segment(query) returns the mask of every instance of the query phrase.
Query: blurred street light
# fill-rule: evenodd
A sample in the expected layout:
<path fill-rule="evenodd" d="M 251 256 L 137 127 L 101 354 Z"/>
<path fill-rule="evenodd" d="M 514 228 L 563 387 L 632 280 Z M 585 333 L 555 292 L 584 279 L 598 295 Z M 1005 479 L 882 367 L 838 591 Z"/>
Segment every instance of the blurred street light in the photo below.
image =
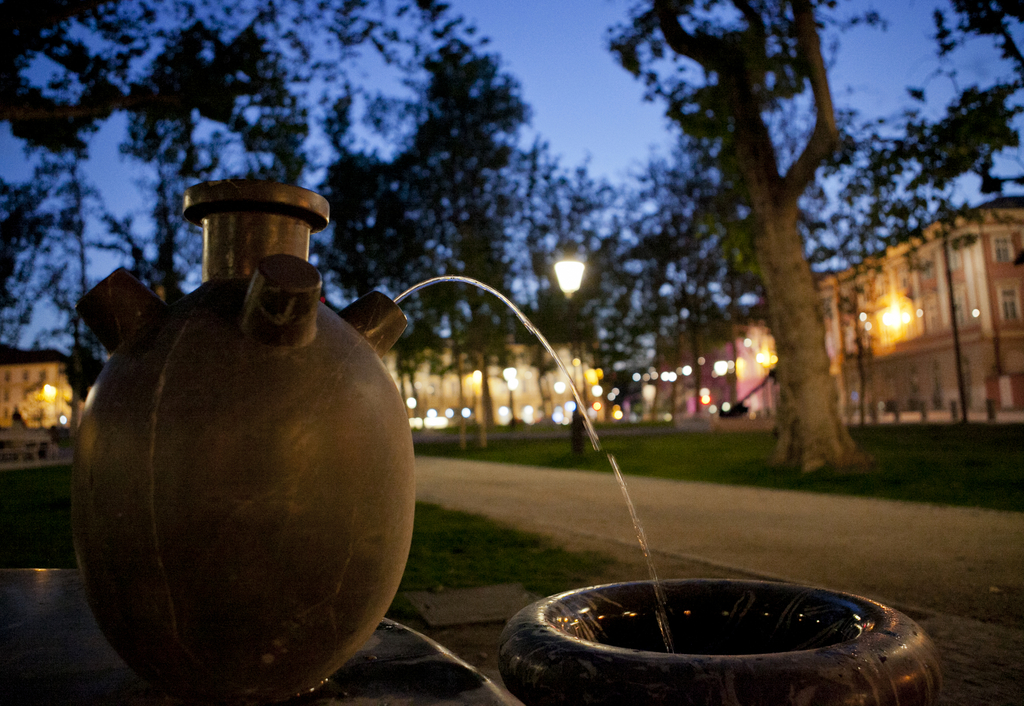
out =
<path fill-rule="evenodd" d="M 583 262 L 568 258 L 555 263 L 554 267 L 559 286 L 567 298 L 569 306 L 569 315 L 572 334 L 572 342 L 574 361 L 574 366 L 579 358 L 578 332 L 572 294 L 579 290 L 585 266 Z M 571 433 L 571 441 L 573 453 L 579 455 L 584 454 L 584 442 L 583 438 L 584 426 L 582 412 L 576 404 L 572 414 Z"/>

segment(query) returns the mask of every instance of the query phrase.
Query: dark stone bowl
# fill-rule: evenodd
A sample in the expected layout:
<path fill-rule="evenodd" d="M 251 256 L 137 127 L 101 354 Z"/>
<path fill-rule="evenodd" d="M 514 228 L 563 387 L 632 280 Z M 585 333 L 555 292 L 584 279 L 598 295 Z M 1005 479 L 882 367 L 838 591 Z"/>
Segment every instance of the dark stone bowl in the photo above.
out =
<path fill-rule="evenodd" d="M 500 671 L 507 689 L 529 706 L 561 704 L 659 704 L 715 706 L 833 706 L 924 706 L 935 703 L 941 682 L 937 650 L 922 629 L 909 617 L 873 601 L 853 595 L 792 584 L 758 581 L 704 580 L 663 581 L 675 653 L 667 654 L 656 617 L 654 588 L 651 582 L 613 584 L 569 591 L 531 604 L 511 619 L 501 634 L 499 652 Z"/>

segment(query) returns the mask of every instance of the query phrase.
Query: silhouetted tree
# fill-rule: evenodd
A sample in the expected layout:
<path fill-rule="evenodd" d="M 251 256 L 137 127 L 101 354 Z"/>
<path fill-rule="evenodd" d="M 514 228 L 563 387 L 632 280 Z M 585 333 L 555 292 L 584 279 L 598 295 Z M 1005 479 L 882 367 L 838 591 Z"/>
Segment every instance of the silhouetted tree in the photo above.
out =
<path fill-rule="evenodd" d="M 452 38 L 426 57 L 423 66 L 425 77 L 409 81 L 418 96 L 412 102 L 377 102 L 376 124 L 383 126 L 408 116 L 411 128 L 391 161 L 355 152 L 349 147 L 347 104 L 341 104 L 327 127 L 339 159 L 330 166 L 322 190 L 338 208 L 331 241 L 317 251 L 332 285 L 343 287 L 347 297 L 375 286 L 396 293 L 424 278 L 445 274 L 469 275 L 499 289 L 507 286 L 509 259 L 506 229 L 515 210 L 515 190 L 508 171 L 519 129 L 529 113 L 518 94 L 518 84 L 500 69 L 497 57 L 480 53 L 464 38 Z M 510 314 L 501 303 L 475 288 L 458 285 L 428 288 L 404 305 L 412 315 L 411 331 L 395 347 L 406 360 L 432 342 L 436 350 L 445 339 L 454 350 L 473 355 L 472 365 L 484 372 L 483 391 L 484 427 L 491 412 L 486 371 L 492 360 L 504 353 Z"/>
<path fill-rule="evenodd" d="M 772 461 L 799 465 L 808 472 L 826 465 L 841 468 L 865 464 L 867 457 L 858 450 L 839 417 L 836 386 L 830 374 L 823 319 L 800 228 L 800 199 L 815 180 L 816 169 L 838 149 L 839 137 L 818 30 L 819 17 L 811 0 L 793 0 L 777 3 L 720 2 L 698 3 L 657 0 L 636 5 L 630 26 L 620 28 L 611 46 L 627 69 L 646 80 L 653 94 L 667 101 L 669 115 L 687 134 L 719 141 L 723 169 L 737 173 L 753 216 L 752 243 L 768 299 L 771 326 L 778 350 L 777 378 L 780 385 L 779 434 Z M 791 155 L 786 148 L 794 143 L 792 131 L 774 130 L 783 107 L 805 100 L 814 126 Z M 668 51 L 675 60 L 663 71 L 660 61 Z"/>

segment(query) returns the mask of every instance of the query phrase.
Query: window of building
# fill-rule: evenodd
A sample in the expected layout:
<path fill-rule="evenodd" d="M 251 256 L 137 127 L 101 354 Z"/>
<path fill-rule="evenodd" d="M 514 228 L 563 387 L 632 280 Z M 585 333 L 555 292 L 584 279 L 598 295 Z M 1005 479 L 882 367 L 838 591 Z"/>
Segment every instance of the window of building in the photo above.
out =
<path fill-rule="evenodd" d="M 29 372 L 30 371 L 26 370 L 22 372 L 22 380 L 24 381 L 28 381 L 29 377 Z"/>
<path fill-rule="evenodd" d="M 42 381 L 46 381 L 47 377 L 47 373 L 45 370 L 41 370 L 39 374 L 39 380 Z"/>
<path fill-rule="evenodd" d="M 1003 320 L 1008 321 L 1016 321 L 1019 317 L 1019 310 L 1017 302 L 1017 290 L 1014 288 L 1002 288 L 1000 295 L 1000 301 Z"/>
<path fill-rule="evenodd" d="M 920 269 L 922 278 L 926 279 L 930 279 L 934 278 L 934 261 L 930 258 L 926 258 L 920 261 Z"/>
<path fill-rule="evenodd" d="M 957 271 L 961 269 L 962 265 L 961 251 L 955 248 L 950 248 L 948 252 L 949 254 L 949 266 L 951 271 Z"/>
<path fill-rule="evenodd" d="M 11 380 L 11 373 L 8 369 L 8 371 L 5 371 L 5 377 L 4 375 L 5 382 L 10 382 Z"/>
<path fill-rule="evenodd" d="M 1012 257 L 1012 247 L 1010 235 L 998 236 L 993 239 L 994 253 L 994 260 L 998 263 L 1006 263 L 1011 261 Z"/>
<path fill-rule="evenodd" d="M 909 274 L 906 267 L 900 267 L 898 271 L 898 281 L 900 290 L 905 293 L 909 291 Z"/>

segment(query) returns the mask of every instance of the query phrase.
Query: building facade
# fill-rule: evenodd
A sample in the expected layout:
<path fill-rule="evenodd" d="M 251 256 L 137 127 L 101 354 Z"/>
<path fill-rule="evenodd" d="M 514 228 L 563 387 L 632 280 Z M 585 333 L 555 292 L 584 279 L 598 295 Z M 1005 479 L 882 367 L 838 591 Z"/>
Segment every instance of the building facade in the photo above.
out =
<path fill-rule="evenodd" d="M 1024 265 L 1015 263 L 1024 247 L 1024 197 L 1004 197 L 977 207 L 978 219 L 960 223 L 943 237 L 938 225 L 927 229 L 924 241 L 890 248 L 884 256 L 855 269 L 824 277 L 820 283 L 827 328 L 827 346 L 848 421 L 910 414 L 928 419 L 961 418 L 965 408 L 970 418 L 991 418 L 1003 412 L 1024 411 L 1024 314 L 1021 297 L 1024 286 Z"/>
<path fill-rule="evenodd" d="M 28 428 L 68 427 L 71 419 L 72 391 L 66 373 L 66 356 L 58 351 L 52 350 L 24 351 L 0 345 L 0 427 L 11 427 L 19 418 Z"/>

